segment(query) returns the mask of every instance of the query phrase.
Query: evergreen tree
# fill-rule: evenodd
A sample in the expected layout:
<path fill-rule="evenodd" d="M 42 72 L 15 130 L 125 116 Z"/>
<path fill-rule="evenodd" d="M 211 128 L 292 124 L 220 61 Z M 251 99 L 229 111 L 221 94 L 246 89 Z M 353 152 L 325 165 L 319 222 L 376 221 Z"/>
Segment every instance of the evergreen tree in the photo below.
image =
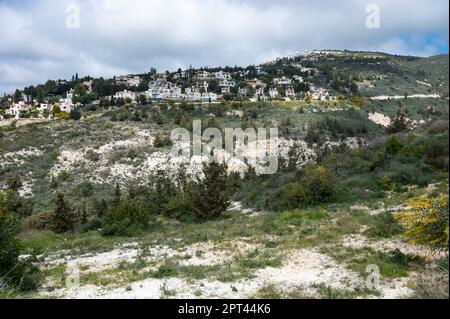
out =
<path fill-rule="evenodd" d="M 197 180 L 194 184 L 191 193 L 191 198 L 194 212 L 199 220 L 207 220 L 219 217 L 227 208 L 229 204 L 228 200 L 229 196 L 227 189 L 227 183 L 228 179 L 227 172 L 227 165 L 214 162 L 210 164 L 204 164 L 203 171 L 204 175 L 204 179 L 197 178 Z"/>
<path fill-rule="evenodd" d="M 52 214 L 52 218 L 51 227 L 54 232 L 58 233 L 62 233 L 70 231 L 74 229 L 75 224 L 75 220 L 74 215 L 71 209 L 67 204 L 64 199 L 64 194 L 58 193 L 56 200 L 56 207 Z"/>
<path fill-rule="evenodd" d="M 390 133 L 397 133 L 408 130 L 408 120 L 407 116 L 408 114 L 408 110 L 401 107 L 397 110 L 397 114 L 393 122 L 389 128 L 390 129 L 388 129 Z"/>
<path fill-rule="evenodd" d="M 118 207 L 121 202 L 121 191 L 120 187 L 118 183 L 116 183 L 115 189 L 113 195 L 112 201 L 111 204 L 113 208 Z"/>

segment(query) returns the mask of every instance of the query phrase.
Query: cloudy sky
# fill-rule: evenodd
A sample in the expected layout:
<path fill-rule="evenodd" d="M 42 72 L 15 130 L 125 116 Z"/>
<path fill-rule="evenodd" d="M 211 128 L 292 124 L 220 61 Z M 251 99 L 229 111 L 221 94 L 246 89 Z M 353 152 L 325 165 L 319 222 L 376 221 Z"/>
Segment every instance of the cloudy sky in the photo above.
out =
<path fill-rule="evenodd" d="M 338 0 L 320 1 L 296 0 L 0 0 L 0 94 L 32 84 L 42 83 L 49 79 L 70 78 L 73 74 L 109 77 L 120 74 L 145 72 L 154 67 L 161 71 L 193 66 L 245 65 L 256 64 L 297 51 L 308 49 L 350 49 L 383 51 L 389 53 L 427 56 L 448 52 L 448 39 L 449 9 L 447 0 Z M 367 28 L 366 21 L 369 14 L 366 10 L 369 4 L 375 4 L 379 7 L 380 21 L 379 28 Z"/>

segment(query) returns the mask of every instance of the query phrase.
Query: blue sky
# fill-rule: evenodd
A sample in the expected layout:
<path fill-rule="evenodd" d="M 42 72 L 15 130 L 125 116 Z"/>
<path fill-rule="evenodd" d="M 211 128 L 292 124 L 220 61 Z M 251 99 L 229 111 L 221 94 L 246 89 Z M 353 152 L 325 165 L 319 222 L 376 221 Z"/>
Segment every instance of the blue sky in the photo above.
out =
<path fill-rule="evenodd" d="M 29 85 L 44 82 L 48 79 L 69 78 L 74 74 L 109 77 L 125 73 L 144 72 L 153 67 L 162 70 L 193 66 L 245 65 L 256 64 L 297 51 L 308 49 L 344 49 L 381 51 L 396 54 L 424 56 L 448 53 L 448 0 L 327 0 L 314 2 L 305 0 L 67 0 L 0 0 L 0 94 Z M 376 4 L 379 9 L 380 28 L 367 29 L 366 20 L 369 14 L 366 10 L 368 4 Z M 65 10 L 74 3 L 79 10 L 80 28 L 66 28 L 66 21 L 70 16 Z"/>

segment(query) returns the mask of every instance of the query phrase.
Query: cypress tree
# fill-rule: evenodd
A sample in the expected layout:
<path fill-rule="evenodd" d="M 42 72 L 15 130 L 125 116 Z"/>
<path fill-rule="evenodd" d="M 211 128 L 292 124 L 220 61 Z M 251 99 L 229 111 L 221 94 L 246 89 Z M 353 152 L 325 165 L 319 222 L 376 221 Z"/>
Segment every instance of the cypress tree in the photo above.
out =
<path fill-rule="evenodd" d="M 70 231 L 74 229 L 75 224 L 75 220 L 74 215 L 71 209 L 67 204 L 64 199 L 64 194 L 58 193 L 56 200 L 56 205 L 55 209 L 52 213 L 52 220 L 51 227 L 54 232 L 58 233 L 62 233 Z"/>
<path fill-rule="evenodd" d="M 204 177 L 203 179 L 199 179 L 194 183 L 191 195 L 192 203 L 197 218 L 201 220 L 207 220 L 217 218 L 226 210 L 229 204 L 228 200 L 229 196 L 227 189 L 228 176 L 227 175 L 227 167 L 226 165 L 213 162 L 210 164 L 204 164 L 203 169 Z"/>
<path fill-rule="evenodd" d="M 121 191 L 120 187 L 118 183 L 116 183 L 115 189 L 113 195 L 112 201 L 111 204 L 113 208 L 114 208 L 118 207 L 121 202 Z"/>

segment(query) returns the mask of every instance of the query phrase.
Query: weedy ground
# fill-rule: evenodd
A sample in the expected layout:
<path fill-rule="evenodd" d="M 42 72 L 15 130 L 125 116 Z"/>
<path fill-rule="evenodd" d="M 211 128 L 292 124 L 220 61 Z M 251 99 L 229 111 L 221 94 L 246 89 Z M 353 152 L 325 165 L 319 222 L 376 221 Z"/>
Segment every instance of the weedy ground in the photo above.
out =
<path fill-rule="evenodd" d="M 425 248 L 410 245 L 396 233 L 380 235 L 374 230 L 387 227 L 379 221 L 386 208 L 404 203 L 404 197 L 413 197 L 427 191 L 423 189 L 415 189 L 401 196 L 394 196 L 381 209 L 373 208 L 375 203 L 358 203 L 357 207 L 342 205 L 322 206 L 311 209 L 290 211 L 279 213 L 228 210 L 220 219 L 203 223 L 182 223 L 161 217 L 147 234 L 134 238 L 104 238 L 97 232 L 82 234 L 55 235 L 49 232 L 32 232 L 23 234 L 22 242 L 26 250 L 39 252 L 38 262 L 45 277 L 44 283 L 38 292 L 27 297 L 62 298 L 413 298 L 421 293 L 418 278 L 434 265 L 442 263 L 446 256 L 434 255 Z M 380 279 L 379 286 L 367 285 L 373 264 L 379 269 Z"/>

